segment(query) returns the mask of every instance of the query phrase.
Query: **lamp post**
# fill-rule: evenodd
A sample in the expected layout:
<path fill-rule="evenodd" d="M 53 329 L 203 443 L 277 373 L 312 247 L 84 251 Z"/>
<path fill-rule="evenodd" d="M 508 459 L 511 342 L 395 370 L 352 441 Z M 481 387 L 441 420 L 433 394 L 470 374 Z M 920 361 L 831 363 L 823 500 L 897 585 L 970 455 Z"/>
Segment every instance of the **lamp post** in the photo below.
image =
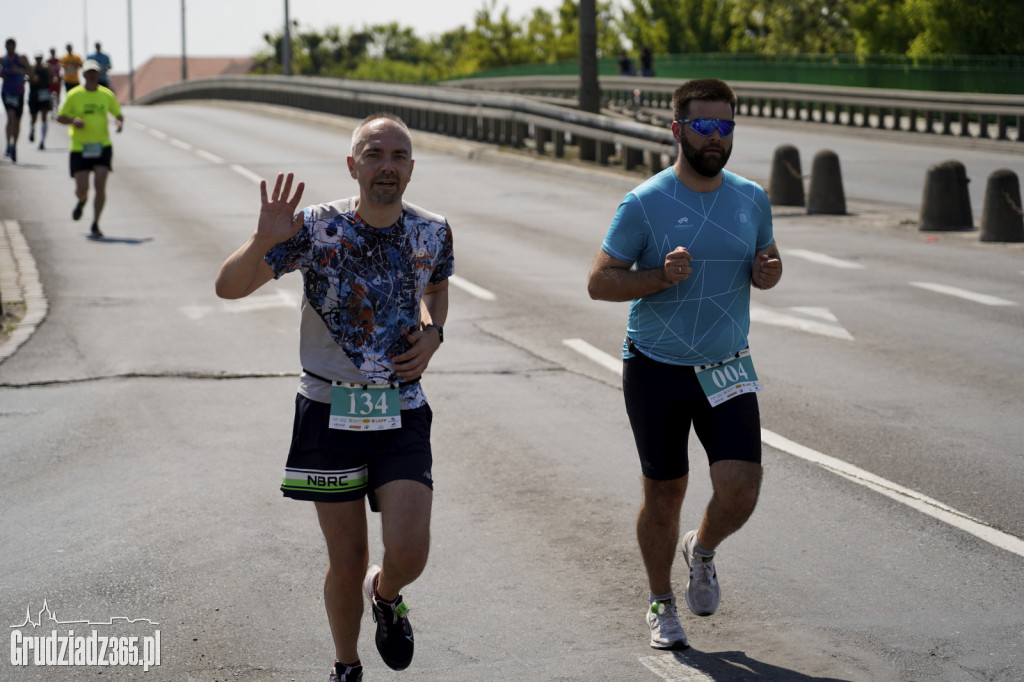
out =
<path fill-rule="evenodd" d="M 185 5 L 185 0 L 181 0 L 181 34 L 182 48 L 181 67 L 182 81 L 186 81 L 188 77 L 187 72 L 186 43 L 186 22 L 185 18 L 186 14 Z"/>
<path fill-rule="evenodd" d="M 284 0 L 284 31 L 282 49 L 282 69 L 284 76 L 292 76 L 291 51 L 290 19 L 289 12 L 289 4 L 288 0 Z"/>
<path fill-rule="evenodd" d="M 128 32 L 128 53 L 129 75 L 129 102 L 134 102 L 135 97 L 134 78 L 133 49 L 132 9 L 132 0 L 127 0 Z"/>

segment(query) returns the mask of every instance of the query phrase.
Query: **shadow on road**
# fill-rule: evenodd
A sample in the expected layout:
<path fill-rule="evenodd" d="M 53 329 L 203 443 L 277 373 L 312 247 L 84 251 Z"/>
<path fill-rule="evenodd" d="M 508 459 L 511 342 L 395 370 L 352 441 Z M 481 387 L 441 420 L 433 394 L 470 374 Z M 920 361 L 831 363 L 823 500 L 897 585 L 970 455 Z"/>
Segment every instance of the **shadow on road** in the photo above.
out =
<path fill-rule="evenodd" d="M 691 648 L 685 651 L 674 653 L 675 659 L 680 663 L 698 670 L 717 682 L 742 682 L 754 680 L 761 682 L 852 682 L 848 679 L 831 677 L 819 677 L 802 674 L 793 670 L 759 661 L 740 651 L 702 652 Z"/>

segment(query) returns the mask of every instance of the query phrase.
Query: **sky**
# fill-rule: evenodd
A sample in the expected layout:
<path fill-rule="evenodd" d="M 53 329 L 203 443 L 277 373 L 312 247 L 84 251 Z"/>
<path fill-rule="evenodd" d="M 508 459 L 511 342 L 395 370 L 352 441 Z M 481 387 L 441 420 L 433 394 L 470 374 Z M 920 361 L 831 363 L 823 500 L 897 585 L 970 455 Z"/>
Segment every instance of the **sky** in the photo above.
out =
<path fill-rule="evenodd" d="M 18 52 L 31 58 L 39 51 L 48 57 L 51 46 L 61 55 L 69 41 L 78 55 L 90 54 L 98 40 L 111 58 L 113 73 L 128 72 L 130 64 L 138 68 L 154 56 L 180 56 L 182 52 L 182 9 L 184 5 L 185 49 L 189 56 L 251 56 L 264 47 L 263 35 L 280 30 L 284 23 L 284 0 L 0 0 L 3 39 L 15 38 Z M 334 24 L 348 30 L 397 21 L 402 27 L 411 27 L 421 39 L 461 26 L 472 26 L 476 12 L 495 1 L 499 13 L 507 7 L 512 20 L 524 18 L 537 6 L 551 11 L 560 6 L 561 0 L 432 0 L 288 0 L 290 18 L 303 29 L 322 30 Z M 131 8 L 131 52 L 129 56 L 129 4 Z"/>

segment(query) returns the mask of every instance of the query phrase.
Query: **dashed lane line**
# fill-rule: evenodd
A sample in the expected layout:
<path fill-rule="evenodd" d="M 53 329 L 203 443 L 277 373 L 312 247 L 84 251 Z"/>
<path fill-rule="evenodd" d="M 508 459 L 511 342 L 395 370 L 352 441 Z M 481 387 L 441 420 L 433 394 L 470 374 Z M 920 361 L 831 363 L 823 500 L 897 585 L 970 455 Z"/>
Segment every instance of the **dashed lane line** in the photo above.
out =
<path fill-rule="evenodd" d="M 582 339 L 576 338 L 562 340 L 564 344 L 594 362 L 609 370 L 621 375 L 622 373 L 622 361 L 604 352 Z"/>
<path fill-rule="evenodd" d="M 223 164 L 227 162 L 222 158 L 216 155 L 201 149 L 197 149 L 194 153 L 205 160 L 215 164 Z"/>
<path fill-rule="evenodd" d="M 916 287 L 934 292 L 956 297 L 966 300 L 991 306 L 1014 306 L 1019 305 L 1015 302 L 989 295 L 977 293 L 972 291 L 937 283 L 923 282 L 909 282 L 909 284 Z"/>
<path fill-rule="evenodd" d="M 801 249 L 794 249 L 790 248 L 785 250 L 786 255 L 801 258 L 808 261 L 843 269 L 865 269 L 863 264 L 847 260 L 840 259 L 817 252 Z"/>
<path fill-rule="evenodd" d="M 265 180 L 261 176 L 238 164 L 232 164 L 230 167 L 232 171 L 258 184 Z"/>
<path fill-rule="evenodd" d="M 467 280 L 457 275 L 452 275 L 448 278 L 450 283 L 477 298 L 487 301 L 493 301 L 497 298 L 494 293 Z"/>

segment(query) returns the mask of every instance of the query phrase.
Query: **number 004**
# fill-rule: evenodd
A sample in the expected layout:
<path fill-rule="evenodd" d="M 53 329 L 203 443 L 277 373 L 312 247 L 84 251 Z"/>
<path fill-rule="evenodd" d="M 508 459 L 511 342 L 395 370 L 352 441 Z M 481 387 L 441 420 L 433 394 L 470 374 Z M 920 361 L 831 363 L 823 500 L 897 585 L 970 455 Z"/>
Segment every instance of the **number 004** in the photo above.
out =
<path fill-rule="evenodd" d="M 735 384 L 741 380 L 748 380 L 748 375 L 745 369 L 742 365 L 727 365 L 712 371 L 712 378 L 716 386 L 721 389 L 731 384 Z"/>

